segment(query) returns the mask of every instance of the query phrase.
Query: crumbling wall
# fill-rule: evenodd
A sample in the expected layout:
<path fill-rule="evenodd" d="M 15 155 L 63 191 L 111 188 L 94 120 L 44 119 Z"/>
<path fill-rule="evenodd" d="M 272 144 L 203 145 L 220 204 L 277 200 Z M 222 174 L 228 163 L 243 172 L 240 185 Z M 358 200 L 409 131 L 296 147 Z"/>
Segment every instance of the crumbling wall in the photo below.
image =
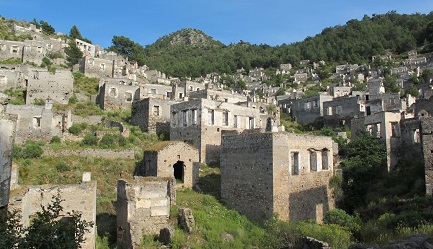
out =
<path fill-rule="evenodd" d="M 140 243 L 144 234 L 158 234 L 162 228 L 170 227 L 169 222 L 170 208 L 170 204 L 175 202 L 175 195 L 171 192 L 175 192 L 174 185 L 174 181 L 167 178 L 145 177 L 134 177 L 133 181 L 128 182 L 124 180 L 118 180 L 117 191 L 117 236 L 117 244 L 123 248 L 140 248 Z"/>
<path fill-rule="evenodd" d="M 433 196 L 433 118 L 431 117 L 421 118 L 421 132 L 422 150 L 424 161 L 425 169 L 424 167 L 425 173 L 426 194 L 429 196 Z"/>
<path fill-rule="evenodd" d="M 8 206 L 9 201 L 9 197 L 11 180 L 12 160 L 12 155 L 15 136 L 16 122 L 16 116 L 4 114 L 5 102 L 7 100 L 7 96 L 0 93 L 0 103 L 1 101 L 0 110 L 0 207 Z"/>
<path fill-rule="evenodd" d="M 97 185 L 95 181 L 87 181 L 80 184 L 72 185 L 51 186 L 47 185 L 37 186 L 33 186 L 22 189 L 18 195 L 11 197 L 11 201 L 8 208 L 11 210 L 17 210 L 21 216 L 21 221 L 24 226 L 29 226 L 33 214 L 42 210 L 41 206 L 46 206 L 52 201 L 52 197 L 57 195 L 59 193 L 62 200 L 61 205 L 63 209 L 60 216 L 67 217 L 68 212 L 76 211 L 81 213 L 82 215 L 81 219 L 89 222 L 93 222 L 94 226 L 88 229 L 90 231 L 84 234 L 84 241 L 82 244 L 82 248 L 89 249 L 95 249 L 96 221 L 96 195 Z"/>

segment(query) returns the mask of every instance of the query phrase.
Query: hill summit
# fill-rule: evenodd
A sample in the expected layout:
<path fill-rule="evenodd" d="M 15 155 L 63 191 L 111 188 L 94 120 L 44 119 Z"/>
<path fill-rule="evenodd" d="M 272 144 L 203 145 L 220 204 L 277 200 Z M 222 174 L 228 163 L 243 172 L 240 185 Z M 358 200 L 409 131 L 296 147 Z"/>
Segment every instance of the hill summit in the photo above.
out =
<path fill-rule="evenodd" d="M 159 38 L 153 45 L 157 47 L 162 48 L 175 45 L 186 45 L 203 47 L 206 46 L 223 46 L 224 44 L 220 42 L 215 40 L 211 37 L 205 34 L 203 31 L 191 28 L 185 28 L 180 30 Z"/>

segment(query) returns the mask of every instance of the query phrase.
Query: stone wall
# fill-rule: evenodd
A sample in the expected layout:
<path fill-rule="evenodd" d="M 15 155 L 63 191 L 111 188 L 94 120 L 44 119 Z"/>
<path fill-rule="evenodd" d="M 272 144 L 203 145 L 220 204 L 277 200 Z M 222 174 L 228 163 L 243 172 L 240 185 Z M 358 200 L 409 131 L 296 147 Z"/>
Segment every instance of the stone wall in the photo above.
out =
<path fill-rule="evenodd" d="M 159 234 L 160 229 L 169 227 L 170 204 L 175 203 L 174 186 L 175 182 L 167 178 L 145 177 L 134 177 L 133 181 L 128 182 L 124 180 L 118 180 L 117 191 L 117 236 L 117 244 L 123 248 L 141 248 L 140 243 L 144 234 L 150 234 L 154 235 Z"/>
<path fill-rule="evenodd" d="M 107 77 L 113 77 L 113 69 L 114 65 L 113 60 L 97 58 L 95 58 L 91 56 L 84 56 L 79 62 L 79 69 L 85 76 L 90 77 L 96 77 L 100 78 Z"/>
<path fill-rule="evenodd" d="M 0 91 L 3 91 L 10 88 L 15 88 L 22 89 L 24 90 L 26 86 L 25 81 L 26 83 L 25 76 L 26 76 L 23 72 L 22 66 L 23 67 L 27 67 L 25 66 L 20 65 L 16 65 L 2 64 L 4 65 L 0 65 Z"/>
<path fill-rule="evenodd" d="M 133 149 L 92 149 L 88 148 L 80 150 L 53 150 L 45 147 L 44 151 L 43 156 L 79 156 L 84 157 L 91 156 L 96 158 L 117 159 L 133 159 L 135 158 L 135 154 Z"/>
<path fill-rule="evenodd" d="M 132 105 L 131 118 L 131 124 L 134 125 L 139 126 L 142 131 L 147 132 L 153 134 L 159 134 L 161 133 L 170 134 L 170 117 L 171 115 L 170 108 L 172 104 L 179 103 L 171 100 L 164 99 L 150 98 L 146 98 L 139 101 L 134 101 Z"/>
<path fill-rule="evenodd" d="M 324 119 L 323 117 L 325 127 L 349 127 L 350 129 L 350 124 L 352 119 L 357 116 L 363 116 L 365 109 L 365 103 L 361 103 L 357 96 L 353 97 L 345 97 L 335 98 L 331 101 L 324 102 L 323 105 L 324 115 Z"/>
<path fill-rule="evenodd" d="M 33 104 L 35 99 L 40 99 L 45 100 L 48 98 L 52 100 L 57 103 L 67 104 L 69 100 L 73 93 L 73 76 L 70 70 L 62 69 L 57 69 L 54 73 L 50 72 L 46 69 L 41 69 L 33 69 L 29 72 L 28 77 L 28 81 L 26 97 L 26 104 Z"/>
<path fill-rule="evenodd" d="M 331 138 L 325 137 L 302 135 L 282 132 L 278 133 L 244 133 L 239 135 L 223 134 L 221 154 L 221 187 L 222 199 L 229 206 L 244 214 L 251 219 L 262 222 L 276 212 L 282 220 L 293 220 L 314 219 L 319 223 L 323 218 L 324 213 L 334 207 L 334 202 L 329 185 L 329 181 L 333 174 L 333 144 Z"/>
<path fill-rule="evenodd" d="M 0 207 L 8 206 L 11 181 L 12 159 L 12 155 L 15 136 L 16 123 L 17 121 L 16 116 L 4 114 L 6 95 L 0 94 L 0 99 L 1 103 L 0 108 L 0 165 Z"/>
<path fill-rule="evenodd" d="M 84 236 L 85 241 L 82 244 L 82 248 L 89 249 L 95 249 L 96 221 L 96 195 L 97 185 L 95 181 L 91 181 L 87 182 L 82 182 L 81 184 L 73 185 L 51 186 L 47 185 L 39 186 L 31 186 L 21 190 L 19 195 L 12 196 L 8 209 L 13 210 L 17 210 L 21 216 L 21 221 L 24 226 L 28 226 L 30 224 L 32 215 L 42 210 L 41 206 L 46 206 L 52 201 L 52 197 L 57 195 L 59 193 L 62 200 L 61 205 L 64 209 L 61 213 L 61 217 L 68 217 L 67 212 L 76 211 L 82 213 L 82 219 L 95 224 Z"/>
<path fill-rule="evenodd" d="M 421 132 L 422 150 L 425 168 L 424 167 L 425 173 L 426 194 L 429 196 L 433 196 L 433 118 L 431 117 L 421 118 Z"/>
<path fill-rule="evenodd" d="M 124 79 L 113 79 L 109 81 L 105 80 L 104 79 L 105 83 L 100 86 L 98 98 L 99 98 L 99 103 L 102 109 L 106 110 L 113 111 L 121 109 L 127 109 L 131 108 L 132 101 L 141 99 L 140 92 L 140 87 L 134 83 L 131 83 Z M 114 84 L 113 80 L 117 80 L 118 82 Z"/>

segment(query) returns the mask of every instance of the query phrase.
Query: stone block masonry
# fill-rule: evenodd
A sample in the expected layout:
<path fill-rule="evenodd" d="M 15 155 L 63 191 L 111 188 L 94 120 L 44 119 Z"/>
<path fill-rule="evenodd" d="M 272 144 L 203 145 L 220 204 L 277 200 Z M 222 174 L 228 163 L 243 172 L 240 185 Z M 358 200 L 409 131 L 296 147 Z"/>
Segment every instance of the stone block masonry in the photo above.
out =
<path fill-rule="evenodd" d="M 68 212 L 76 211 L 82 213 L 82 219 L 96 224 L 96 194 L 97 186 L 96 181 L 90 181 L 88 182 L 82 182 L 81 184 L 56 186 L 52 185 L 32 186 L 21 189 L 17 195 L 11 196 L 11 201 L 8 207 L 11 210 L 17 210 L 21 216 L 21 221 L 24 226 L 28 226 L 30 224 L 32 215 L 42 210 L 41 206 L 45 206 L 52 202 L 52 197 L 57 195 L 59 193 L 62 200 L 61 205 L 63 209 L 61 216 L 66 218 Z M 84 236 L 85 241 L 82 244 L 82 248 L 87 249 L 95 249 L 95 243 L 96 225 L 94 225 Z"/>
<path fill-rule="evenodd" d="M 133 181 L 128 182 L 122 179 L 118 180 L 117 191 L 117 237 L 117 244 L 122 248 L 141 248 L 140 243 L 144 234 L 149 234 L 158 235 L 161 229 L 169 227 L 169 223 L 170 207 L 171 203 L 175 203 L 175 190 L 174 186 L 175 182 L 169 178 L 145 177 L 134 177 Z"/>

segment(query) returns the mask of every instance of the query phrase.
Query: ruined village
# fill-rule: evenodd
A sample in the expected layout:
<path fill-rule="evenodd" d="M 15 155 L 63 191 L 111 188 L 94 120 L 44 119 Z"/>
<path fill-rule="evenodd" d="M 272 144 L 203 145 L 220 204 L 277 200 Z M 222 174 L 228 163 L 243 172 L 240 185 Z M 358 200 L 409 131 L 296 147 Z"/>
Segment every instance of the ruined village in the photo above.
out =
<path fill-rule="evenodd" d="M 332 76 L 337 83 L 327 85 L 323 91 L 308 95 L 309 87 L 322 84 L 316 71 L 329 62 L 303 60 L 297 65 L 281 64 L 274 74 L 291 78 L 298 87 L 285 88 L 283 94 L 276 95 L 280 87 L 268 86 L 262 82 L 270 77 L 263 68 L 253 68 L 246 72 L 242 67 L 232 77 L 246 83 L 246 90 L 239 91 L 227 88 L 222 75 L 213 73 L 197 78 L 176 78 L 129 60 L 123 56 L 83 40 L 70 38 L 66 35 L 48 36 L 32 23 L 13 22 L 13 35 L 28 35 L 32 38 L 22 41 L 0 40 L 0 97 L 1 101 L 0 122 L 1 173 L 0 202 L 2 209 L 18 210 L 23 226 L 29 226 L 33 216 L 57 194 L 61 194 L 63 210 L 62 217 L 67 218 L 67 212 L 79 211 L 82 219 L 94 224 L 84 235 L 83 248 L 96 248 L 98 229 L 109 231 L 97 218 L 97 213 L 104 213 L 99 201 L 103 179 L 97 179 L 90 168 L 82 171 L 72 167 L 66 170 L 76 174 L 69 183 L 58 183 L 23 184 L 21 178 L 25 173 L 16 162 L 13 146 L 23 146 L 29 141 L 45 141 L 42 159 L 69 156 L 85 159 L 88 163 L 101 158 L 115 162 L 134 161 L 133 170 L 129 172 L 119 163 L 117 167 L 117 185 L 108 186 L 114 199 L 115 223 L 111 229 L 115 231 L 117 248 L 142 248 L 143 235 L 155 235 L 162 244 L 170 245 L 176 230 L 182 229 L 191 234 L 197 229 L 194 223 L 195 210 L 176 204 L 177 196 L 184 191 L 204 192 L 202 173 L 206 170 L 220 170 L 219 200 L 228 208 L 259 224 L 277 215 L 281 221 L 296 221 L 311 220 L 321 225 L 326 213 L 336 208 L 336 195 L 330 181 L 333 177 L 342 175 L 338 143 L 329 136 L 296 132 L 283 124 L 283 119 L 290 119 L 293 123 L 306 124 L 320 123 L 322 127 L 338 130 L 337 137 L 347 142 L 367 133 L 386 147 L 385 172 L 394 172 L 400 160 L 413 161 L 421 159 L 425 178 L 421 179 L 426 196 L 433 195 L 433 117 L 433 91 L 432 76 L 423 84 L 417 86 L 418 95 L 385 92 L 383 72 L 372 69 L 371 65 L 344 64 L 335 66 Z M 48 146 L 56 136 L 62 144 L 87 142 L 85 133 L 74 134 L 71 128 L 84 124 L 93 137 L 100 139 L 108 135 L 128 138 L 138 131 L 152 140 L 140 150 L 129 148 L 106 148 L 90 147 L 55 148 Z M 408 79 L 421 76 L 425 70 L 433 70 L 433 57 L 410 50 L 400 63 L 395 63 L 390 73 L 397 77 L 398 87 L 403 91 L 413 85 Z M 82 77 L 98 79 L 97 92 L 87 94 L 77 88 L 75 79 L 78 74 Z M 72 102 L 89 102 L 100 109 L 101 114 L 81 115 L 67 106 Z M 77 64 L 67 68 L 65 49 L 70 46 L 71 40 L 84 54 Z M 305 238 L 304 248 L 331 248 L 327 243 L 311 238 Z M 129 111 L 129 123 L 103 114 Z M 10 92 L 24 91 L 24 103 L 14 104 Z M 371 61 L 393 62 L 394 54 L 372 56 Z M 58 54 L 49 67 L 40 67 L 50 54 Z M 365 90 L 355 90 L 355 81 L 367 85 Z M 234 235 L 229 233 L 222 235 L 229 244 Z M 91 126 L 105 128 L 91 131 Z M 179 213 L 172 212 L 175 205 Z"/>

